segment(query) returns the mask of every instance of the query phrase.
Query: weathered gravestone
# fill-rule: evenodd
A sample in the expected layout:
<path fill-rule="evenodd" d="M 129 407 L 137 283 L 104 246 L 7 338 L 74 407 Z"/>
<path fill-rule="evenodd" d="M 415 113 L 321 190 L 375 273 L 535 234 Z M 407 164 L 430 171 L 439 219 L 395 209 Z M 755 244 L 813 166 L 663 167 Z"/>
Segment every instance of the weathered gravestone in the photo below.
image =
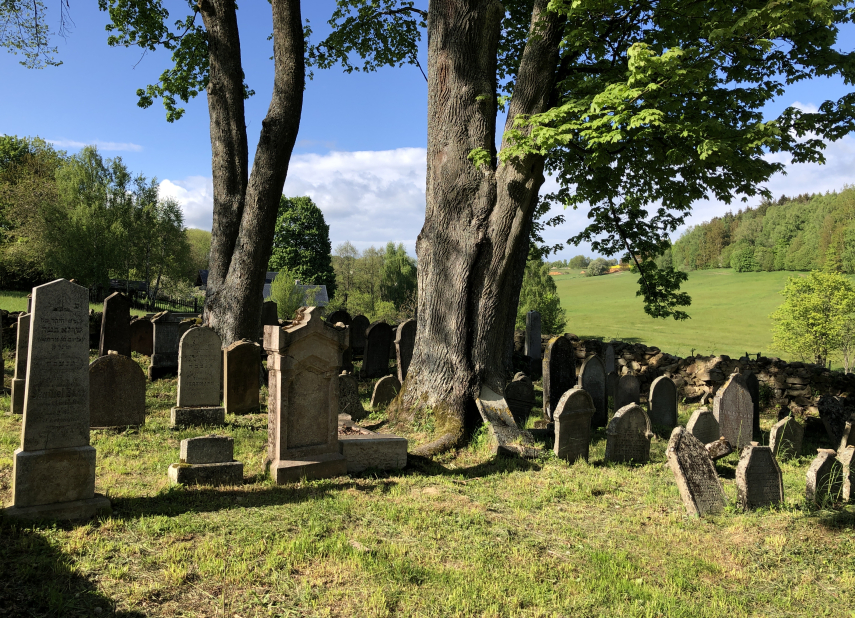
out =
<path fill-rule="evenodd" d="M 395 376 L 388 375 L 378 380 L 373 391 L 371 402 L 372 409 L 376 409 L 386 406 L 395 399 L 401 388 L 401 384 Z"/>
<path fill-rule="evenodd" d="M 98 358 L 89 365 L 89 392 L 90 427 L 97 428 L 139 426 L 145 424 L 145 400 L 146 376 L 141 367 L 128 356 L 112 353 Z"/>
<path fill-rule="evenodd" d="M 151 362 L 148 372 L 149 379 L 153 381 L 169 375 L 174 375 L 178 370 L 178 359 L 180 335 L 180 326 L 181 318 L 173 315 L 166 310 L 150 318 L 153 326 L 153 352 L 151 358 Z"/>
<path fill-rule="evenodd" d="M 259 380 L 261 369 L 260 347 L 257 343 L 244 339 L 233 343 L 223 351 L 224 395 L 224 407 L 226 412 L 230 414 L 245 414 L 258 412 L 259 408 L 260 387 Z"/>
<path fill-rule="evenodd" d="M 753 404 L 743 375 L 735 371 L 725 384 L 715 395 L 713 405 L 713 413 L 719 423 L 720 433 L 725 438 L 739 451 L 753 440 Z"/>
<path fill-rule="evenodd" d="M 615 355 L 615 351 L 612 344 L 607 344 L 604 354 L 604 362 L 605 370 L 607 374 L 616 371 Z"/>
<path fill-rule="evenodd" d="M 29 346 L 30 323 L 31 317 L 28 313 L 19 314 L 18 321 L 15 364 L 14 369 L 14 375 L 11 387 L 11 400 L 10 413 L 16 415 L 21 415 L 24 411 L 25 394 L 28 348 Z"/>
<path fill-rule="evenodd" d="M 177 405 L 171 411 L 171 427 L 202 425 L 223 424 L 225 420 L 225 410 L 220 404 L 220 383 L 222 372 L 222 358 L 221 339 L 213 329 L 206 327 L 195 327 L 189 329 L 180 339 L 179 354 Z"/>
<path fill-rule="evenodd" d="M 118 292 L 114 292 L 103 301 L 103 311 L 99 345 L 99 356 L 106 356 L 111 349 L 119 354 L 127 357 L 131 357 L 130 315 L 131 301 L 125 296 Z"/>
<path fill-rule="evenodd" d="M 830 502 L 836 502 L 841 499 L 843 486 L 843 472 L 841 464 L 837 459 L 835 451 L 831 449 L 817 449 L 818 454 L 811 464 L 807 473 L 806 494 L 807 501 L 823 506 Z"/>
<path fill-rule="evenodd" d="M 580 387 L 576 387 L 565 392 L 557 404 L 553 417 L 555 425 L 555 430 L 554 452 L 556 456 L 572 463 L 579 459 L 588 460 L 592 420 L 597 411 L 592 396 Z"/>
<path fill-rule="evenodd" d="M 542 366 L 543 411 L 546 418 L 552 419 L 552 414 L 558 402 L 565 392 L 576 386 L 575 363 L 575 352 L 572 345 L 568 339 L 562 336 L 551 338 L 547 344 Z"/>
<path fill-rule="evenodd" d="M 342 323 L 346 326 L 350 326 L 352 322 L 352 319 L 349 313 L 345 310 L 340 309 L 330 314 L 326 319 L 330 324 L 334 325 L 338 323 Z"/>
<path fill-rule="evenodd" d="M 413 356 L 417 325 L 416 320 L 411 319 L 405 321 L 398 326 L 395 339 L 398 379 L 402 384 L 405 379 Z"/>
<path fill-rule="evenodd" d="M 530 311 L 526 313 L 526 334 L 524 354 L 533 361 L 541 360 L 541 316 L 539 312 L 535 311 Z"/>
<path fill-rule="evenodd" d="M 681 498 L 689 515 L 698 516 L 721 512 L 726 504 L 725 496 L 713 462 L 710 458 L 704 444 L 686 429 L 678 426 L 672 432 L 666 453 L 668 463 L 674 474 Z"/>
<path fill-rule="evenodd" d="M 82 519 L 109 512 L 111 504 L 107 498 L 95 495 L 96 450 L 90 446 L 88 361 L 89 357 L 88 324 L 88 290 L 64 279 L 60 279 L 33 289 L 24 414 L 22 424 L 21 447 L 15 451 L 12 487 L 12 505 L 4 512 L 11 517 L 37 519 Z"/>
<path fill-rule="evenodd" d="M 855 459 L 855 446 L 849 445 L 838 452 L 838 459 L 841 463 L 843 478 L 842 498 L 843 502 L 850 503 L 855 502 Z"/>
<path fill-rule="evenodd" d="M 181 440 L 180 451 L 180 463 L 170 465 L 168 469 L 168 476 L 171 482 L 175 484 L 180 483 L 186 485 L 238 485 L 243 483 L 243 462 L 233 461 L 234 451 L 234 443 L 233 438 L 227 436 L 210 435 L 199 437 Z"/>
<path fill-rule="evenodd" d="M 606 379 L 606 389 L 607 397 L 610 398 L 610 410 L 614 412 L 617 408 L 615 406 L 617 399 L 617 390 L 620 377 L 616 372 L 612 371 L 607 374 Z"/>
<path fill-rule="evenodd" d="M 630 404 L 638 404 L 640 401 L 640 384 L 638 378 L 634 375 L 630 373 L 620 377 L 617 388 L 617 394 L 615 402 L 615 409 L 618 410 Z"/>
<path fill-rule="evenodd" d="M 483 421 L 487 424 L 494 455 L 512 455 L 530 458 L 538 457 L 540 451 L 534 444 L 534 440 L 530 433 L 518 427 L 504 399 L 489 387 L 482 384 L 479 396 L 476 400 L 476 404 Z"/>
<path fill-rule="evenodd" d="M 366 333 L 371 324 L 367 317 L 363 315 L 358 315 L 353 317 L 351 327 L 351 347 L 355 357 L 361 358 L 364 352 L 366 337 Z"/>
<path fill-rule="evenodd" d="M 269 326 L 265 327 L 264 346 L 268 353 L 269 388 L 268 411 L 268 458 L 272 479 L 279 484 L 296 481 L 303 477 L 314 479 L 338 476 L 346 473 L 346 458 L 340 454 L 338 445 L 339 377 L 343 351 L 348 347 L 349 328 L 340 329 L 322 320 L 316 307 L 308 307 L 298 314 L 289 326 L 280 328 Z"/>
<path fill-rule="evenodd" d="M 131 322 L 129 327 L 131 351 L 136 352 L 142 355 L 152 356 L 153 352 L 153 323 L 148 319 L 142 317 Z"/>
<path fill-rule="evenodd" d="M 605 455 L 605 461 L 645 463 L 649 461 L 650 443 L 653 434 L 648 416 L 639 405 L 632 403 L 619 409 L 609 423 L 607 427 L 607 441 Z"/>
<path fill-rule="evenodd" d="M 846 423 L 852 415 L 853 409 L 845 405 L 847 402 L 844 398 L 827 395 L 823 395 L 819 399 L 817 403 L 819 414 L 834 449 L 840 448 L 843 437 Z"/>
<path fill-rule="evenodd" d="M 664 376 L 660 376 L 653 381 L 650 388 L 649 406 L 650 412 L 650 419 L 653 425 L 663 426 L 672 428 L 677 425 L 678 402 L 676 385 L 670 377 Z"/>
<path fill-rule="evenodd" d="M 759 381 L 756 375 L 750 371 L 744 372 L 745 381 L 745 385 L 748 391 L 752 401 L 752 430 L 753 436 L 759 438 L 761 434 L 760 421 L 760 398 Z"/>
<path fill-rule="evenodd" d="M 535 402 L 534 386 L 530 378 L 522 372 L 518 372 L 514 377 L 512 381 L 507 384 L 505 388 L 505 400 L 513 416 L 515 421 L 519 426 L 523 426 L 530 415 Z"/>
<path fill-rule="evenodd" d="M 775 424 L 770 431 L 769 444 L 773 454 L 777 459 L 782 460 L 800 456 L 804 433 L 804 428 L 794 417 L 788 416 Z"/>
<path fill-rule="evenodd" d="M 380 321 L 374 323 L 367 329 L 363 354 L 363 363 L 359 375 L 360 379 L 367 379 L 383 377 L 389 373 L 390 346 L 393 340 L 393 332 L 391 326 L 384 322 Z"/>
<path fill-rule="evenodd" d="M 714 461 L 721 459 L 734 452 L 734 448 L 724 437 L 720 437 L 718 440 L 705 444 L 705 447 L 711 458 Z"/>
<path fill-rule="evenodd" d="M 736 479 L 738 502 L 744 510 L 749 510 L 783 504 L 783 489 L 782 472 L 769 446 L 761 446 L 756 442 L 752 442 L 747 446 L 743 448 L 736 471 Z"/>
<path fill-rule="evenodd" d="M 712 411 L 705 407 L 701 407 L 693 413 L 686 427 L 687 431 L 693 435 L 703 444 L 707 444 L 718 440 L 721 435 L 719 424 Z"/>
<path fill-rule="evenodd" d="M 358 383 L 355 377 L 351 374 L 343 372 L 339 375 L 339 413 L 350 416 L 352 420 L 357 422 L 368 416 L 368 412 L 364 408 L 358 393 Z"/>
<path fill-rule="evenodd" d="M 594 403 L 594 406 L 596 411 L 591 420 L 593 427 L 603 427 L 607 425 L 608 421 L 608 414 L 606 392 L 606 376 L 605 369 L 601 360 L 595 354 L 586 359 L 583 363 L 580 370 L 578 380 L 578 385 L 589 394 Z"/>

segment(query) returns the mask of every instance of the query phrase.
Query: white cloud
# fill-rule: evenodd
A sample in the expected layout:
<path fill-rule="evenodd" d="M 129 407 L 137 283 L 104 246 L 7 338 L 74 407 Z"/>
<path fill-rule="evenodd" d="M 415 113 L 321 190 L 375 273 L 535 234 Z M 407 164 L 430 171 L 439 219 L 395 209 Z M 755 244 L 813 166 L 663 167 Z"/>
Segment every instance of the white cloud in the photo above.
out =
<path fill-rule="evenodd" d="M 182 208 L 186 226 L 210 230 L 212 225 L 213 203 L 213 185 L 211 177 L 203 176 L 191 176 L 181 180 L 173 180 L 165 179 L 159 183 L 160 197 L 170 197 L 178 201 Z"/>
<path fill-rule="evenodd" d="M 62 148 L 70 148 L 81 149 L 86 146 L 95 145 L 100 151 L 109 152 L 139 152 L 143 150 L 143 146 L 133 143 L 104 141 L 96 139 L 84 142 L 62 139 L 55 140 L 49 138 L 47 141 L 57 147 Z"/>

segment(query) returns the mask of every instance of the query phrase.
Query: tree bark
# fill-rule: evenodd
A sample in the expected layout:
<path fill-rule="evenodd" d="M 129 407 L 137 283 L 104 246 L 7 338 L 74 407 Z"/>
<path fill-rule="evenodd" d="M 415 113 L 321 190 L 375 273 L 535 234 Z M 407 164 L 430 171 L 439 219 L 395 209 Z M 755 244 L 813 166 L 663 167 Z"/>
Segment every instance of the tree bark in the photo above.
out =
<path fill-rule="evenodd" d="M 391 411 L 400 420 L 409 420 L 422 410 L 431 410 L 440 438 L 416 451 L 427 456 L 461 444 L 466 426 L 477 414 L 473 403 L 483 384 L 502 394 L 511 370 L 511 346 L 521 278 L 528 249 L 531 222 L 543 176 L 543 156 L 530 155 L 514 163 L 497 166 L 495 143 L 496 93 L 496 67 L 500 23 L 505 10 L 497 0 L 432 0 L 428 16 L 428 129 L 426 218 L 416 246 L 419 263 L 418 329 L 414 356 L 404 385 Z M 555 84 L 563 22 L 557 15 L 546 12 L 547 0 L 536 0 L 531 18 L 530 37 L 523 53 L 506 125 L 509 129 L 517 115 L 545 111 Z M 492 163 L 477 168 L 467 157 L 477 147 L 492 153 Z"/>

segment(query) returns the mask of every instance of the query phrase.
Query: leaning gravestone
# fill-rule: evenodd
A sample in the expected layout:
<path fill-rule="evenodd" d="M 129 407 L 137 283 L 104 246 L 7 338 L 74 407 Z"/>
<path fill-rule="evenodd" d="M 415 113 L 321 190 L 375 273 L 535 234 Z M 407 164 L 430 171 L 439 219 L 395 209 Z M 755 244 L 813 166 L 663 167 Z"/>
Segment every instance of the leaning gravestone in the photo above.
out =
<path fill-rule="evenodd" d="M 751 398 L 753 407 L 752 424 L 752 430 L 753 436 L 758 437 L 761 435 L 760 420 L 760 397 L 759 382 L 757 377 L 752 371 L 748 371 L 744 374 L 745 378 L 745 384 Z"/>
<path fill-rule="evenodd" d="M 372 324 L 368 329 L 366 333 L 363 355 L 363 363 L 359 375 L 360 379 L 378 378 L 389 374 L 389 352 L 393 337 L 392 327 L 385 322 L 379 321 Z"/>
<path fill-rule="evenodd" d="M 713 412 L 719 424 L 721 436 L 725 437 L 739 452 L 752 441 L 753 427 L 753 403 L 745 381 L 745 377 L 741 373 L 734 372 L 725 384 L 716 394 L 714 398 Z"/>
<path fill-rule="evenodd" d="M 220 383 L 222 372 L 222 358 L 221 339 L 213 329 L 206 327 L 195 327 L 188 330 L 181 338 L 179 349 L 179 358 L 177 404 L 171 411 L 171 427 L 202 425 L 223 424 L 225 420 L 225 410 L 220 404 Z"/>
<path fill-rule="evenodd" d="M 640 384 L 638 378 L 634 375 L 630 373 L 620 377 L 617 389 L 617 394 L 615 402 L 615 409 L 618 410 L 630 404 L 638 404 L 640 401 Z"/>
<path fill-rule="evenodd" d="M 535 311 L 529 311 L 526 315 L 526 333 L 524 354 L 534 361 L 541 360 L 541 316 L 539 312 Z"/>
<path fill-rule="evenodd" d="M 224 407 L 227 414 L 248 414 L 258 412 L 259 408 L 260 387 L 259 380 L 261 369 L 260 346 L 255 342 L 245 339 L 235 342 L 223 351 L 224 397 Z"/>
<path fill-rule="evenodd" d="M 22 423 L 21 446 L 14 454 L 12 505 L 4 511 L 10 517 L 34 519 L 84 519 L 110 511 L 110 503 L 106 497 L 95 495 L 96 450 L 90 446 L 88 361 L 89 357 L 88 324 L 88 290 L 64 279 L 60 279 L 33 289 L 24 414 Z"/>
<path fill-rule="evenodd" d="M 586 359 L 583 363 L 581 367 L 578 379 L 578 386 L 587 392 L 593 400 L 596 412 L 592 418 L 592 427 L 603 427 L 607 425 L 608 421 L 608 413 L 606 391 L 606 376 L 605 369 L 601 360 L 595 354 Z"/>
<path fill-rule="evenodd" d="M 551 338 L 547 345 L 542 364 L 543 409 L 545 418 L 552 419 L 552 414 L 558 402 L 565 392 L 576 386 L 575 363 L 575 352 L 572 345 L 568 339 L 562 336 Z"/>
<path fill-rule="evenodd" d="M 519 426 L 523 426 L 530 415 L 535 402 L 534 386 L 530 378 L 522 372 L 518 372 L 514 377 L 512 381 L 505 386 L 505 400 L 513 416 L 515 421 Z"/>
<path fill-rule="evenodd" d="M 416 320 L 412 319 L 404 321 L 397 327 L 395 341 L 398 379 L 402 384 L 405 379 L 413 356 L 416 334 L 417 325 Z"/>
<path fill-rule="evenodd" d="M 736 479 L 738 502 L 744 510 L 750 510 L 783 504 L 783 489 L 782 472 L 769 446 L 761 446 L 756 442 L 752 442 L 742 450 L 736 472 Z"/>
<path fill-rule="evenodd" d="M 181 318 L 174 316 L 166 310 L 150 318 L 153 325 L 153 352 L 151 358 L 151 362 L 148 372 L 149 379 L 153 381 L 168 375 L 174 375 L 178 370 L 178 358 L 180 334 L 180 326 Z"/>
<path fill-rule="evenodd" d="M 565 392 L 557 404 L 553 417 L 555 425 L 555 430 L 554 452 L 556 456 L 572 463 L 579 459 L 588 461 L 592 419 L 597 412 L 592 396 L 580 387 L 576 387 Z"/>
<path fill-rule="evenodd" d="M 836 502 L 841 499 L 843 486 L 843 472 L 841 464 L 836 457 L 836 452 L 831 449 L 817 449 L 818 454 L 811 464 L 807 473 L 806 496 L 807 500 L 821 506 L 829 502 Z"/>
<path fill-rule="evenodd" d="M 358 315 L 353 317 L 351 327 L 351 347 L 353 351 L 354 357 L 361 358 L 364 352 L 366 337 L 366 333 L 371 324 L 367 317 L 363 315 Z"/>
<path fill-rule="evenodd" d="M 677 414 L 678 410 L 677 391 L 676 385 L 670 377 L 664 376 L 660 376 L 653 381 L 650 388 L 649 406 L 651 424 L 674 428 L 677 424 Z"/>
<path fill-rule="evenodd" d="M 131 357 L 130 317 L 131 301 L 121 293 L 115 292 L 107 297 L 103 303 L 103 311 L 99 347 L 99 356 L 106 356 L 111 349 L 121 355 Z"/>
<path fill-rule="evenodd" d="M 364 408 L 358 393 L 358 382 L 354 376 L 343 371 L 339 376 L 339 413 L 350 416 L 353 421 L 357 422 L 368 416 L 368 412 Z"/>
<path fill-rule="evenodd" d="M 349 313 L 345 310 L 337 310 L 330 314 L 326 319 L 329 323 L 334 325 L 338 323 L 342 323 L 346 326 L 350 326 L 352 322 L 352 319 Z"/>
<path fill-rule="evenodd" d="M 645 463 L 649 461 L 650 445 L 652 434 L 649 418 L 642 408 L 637 404 L 632 403 L 619 409 L 609 423 L 607 427 L 607 441 L 605 455 L 605 461 Z"/>
<path fill-rule="evenodd" d="M 385 407 L 395 399 L 400 391 L 402 385 L 395 376 L 388 375 L 378 380 L 373 391 L 371 402 L 372 409 L 378 409 L 381 407 Z"/>
<path fill-rule="evenodd" d="M 693 435 L 703 444 L 707 444 L 718 440 L 721 436 L 719 424 L 712 411 L 705 407 L 701 407 L 693 413 L 686 427 L 687 431 Z"/>
<path fill-rule="evenodd" d="M 855 459 L 855 446 L 849 445 L 839 451 L 837 457 L 841 464 L 843 477 L 842 500 L 847 503 L 855 502 Z"/>
<path fill-rule="evenodd" d="M 271 477 L 277 484 L 298 481 L 303 477 L 314 479 L 345 475 L 347 468 L 346 458 L 340 454 L 338 440 L 339 390 L 339 375 L 343 352 L 348 346 L 349 329 L 337 327 L 321 319 L 317 307 L 306 307 L 285 327 L 265 326 L 264 347 L 268 353 L 269 389 L 268 412 L 268 457 Z"/>
<path fill-rule="evenodd" d="M 794 417 L 788 416 L 774 425 L 770 431 L 769 444 L 773 454 L 777 459 L 782 460 L 800 456 L 804 433 L 804 428 Z"/>
<path fill-rule="evenodd" d="M 722 511 L 726 503 L 725 495 L 714 464 L 702 442 L 683 427 L 677 426 L 672 432 L 666 454 L 669 466 L 675 474 L 675 478 L 681 497 L 689 515 L 702 516 L 711 513 L 718 513 Z"/>
<path fill-rule="evenodd" d="M 493 448 L 493 455 L 509 455 L 533 458 L 540 454 L 540 450 L 534 444 L 534 440 L 530 433 L 519 428 L 514 420 L 505 400 L 485 384 L 482 384 L 479 396 L 476 400 L 476 406 L 483 420 L 487 425 Z"/>
<path fill-rule="evenodd" d="M 608 344 L 605 350 L 604 355 L 604 362 L 605 370 L 607 374 L 616 371 L 615 356 L 615 352 L 614 348 L 612 344 Z"/>
<path fill-rule="evenodd" d="M 139 318 L 130 323 L 129 330 L 131 351 L 136 352 L 142 355 L 152 356 L 153 352 L 153 324 L 149 319 L 143 318 Z"/>
<path fill-rule="evenodd" d="M 15 364 L 14 369 L 14 375 L 11 387 L 11 402 L 10 413 L 16 415 L 21 415 L 24 411 L 25 394 L 28 348 L 29 344 L 30 324 L 31 316 L 25 313 L 19 315 L 18 320 Z"/>
<path fill-rule="evenodd" d="M 611 399 L 610 406 L 610 411 L 617 411 L 615 406 L 617 399 L 617 390 L 620 378 L 616 372 L 612 371 L 607 374 L 606 379 L 606 389 L 607 397 Z"/>
<path fill-rule="evenodd" d="M 137 363 L 127 356 L 113 353 L 100 357 L 89 365 L 90 415 L 90 427 L 97 428 L 139 426 L 145 424 L 145 399 L 146 377 L 144 372 Z"/>

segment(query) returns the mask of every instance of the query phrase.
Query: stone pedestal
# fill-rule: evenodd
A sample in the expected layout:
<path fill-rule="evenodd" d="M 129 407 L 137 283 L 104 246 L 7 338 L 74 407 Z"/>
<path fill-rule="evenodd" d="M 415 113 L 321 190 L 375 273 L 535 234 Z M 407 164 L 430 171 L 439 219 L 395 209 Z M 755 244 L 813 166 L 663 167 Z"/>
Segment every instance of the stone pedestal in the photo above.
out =
<path fill-rule="evenodd" d="M 187 485 L 237 485 L 243 483 L 243 462 L 233 461 L 234 447 L 234 442 L 232 438 L 225 436 L 210 435 L 196 438 L 184 439 L 181 443 L 180 463 L 169 465 L 168 476 L 172 483 L 179 483 Z"/>
<path fill-rule="evenodd" d="M 225 408 L 220 406 L 213 406 L 211 407 L 173 407 L 170 411 L 170 426 L 173 428 L 194 426 L 217 425 L 221 425 L 225 424 Z"/>

